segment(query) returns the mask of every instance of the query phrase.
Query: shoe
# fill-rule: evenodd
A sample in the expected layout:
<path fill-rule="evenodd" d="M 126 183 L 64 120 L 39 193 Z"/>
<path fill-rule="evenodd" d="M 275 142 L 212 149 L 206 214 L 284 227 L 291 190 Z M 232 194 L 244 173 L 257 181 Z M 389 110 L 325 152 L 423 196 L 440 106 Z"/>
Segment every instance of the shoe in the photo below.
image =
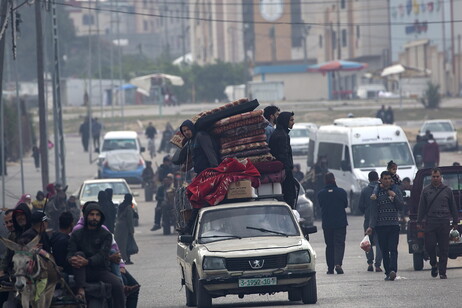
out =
<path fill-rule="evenodd" d="M 370 265 L 368 265 L 367 271 L 369 272 L 373 272 L 374 271 L 373 266 L 371 263 Z"/>
<path fill-rule="evenodd" d="M 391 271 L 389 275 L 389 279 L 392 281 L 394 281 L 396 277 L 396 273 L 393 271 Z"/>
<path fill-rule="evenodd" d="M 440 274 L 440 279 L 447 279 L 447 275 L 445 274 Z"/>
<path fill-rule="evenodd" d="M 130 260 L 129 260 L 125 262 L 126 265 L 130 265 L 135 264 Z"/>
<path fill-rule="evenodd" d="M 383 271 L 380 266 L 376 266 L 378 267 L 375 267 L 375 272 L 383 272 Z"/>
<path fill-rule="evenodd" d="M 328 270 L 326 274 L 334 274 L 334 270 Z"/>
<path fill-rule="evenodd" d="M 437 277 L 438 275 L 438 266 L 434 266 L 434 268 L 432 265 L 431 272 L 431 276 L 433 277 Z"/>
<path fill-rule="evenodd" d="M 161 228 L 160 225 L 155 224 L 150 230 L 151 231 L 155 231 L 160 229 Z"/>
<path fill-rule="evenodd" d="M 387 276 L 383 279 L 386 281 L 390 281 L 390 277 L 388 276 Z"/>
<path fill-rule="evenodd" d="M 335 270 L 337 273 L 338 274 L 344 274 L 344 272 L 341 266 L 337 266 L 336 265 Z"/>

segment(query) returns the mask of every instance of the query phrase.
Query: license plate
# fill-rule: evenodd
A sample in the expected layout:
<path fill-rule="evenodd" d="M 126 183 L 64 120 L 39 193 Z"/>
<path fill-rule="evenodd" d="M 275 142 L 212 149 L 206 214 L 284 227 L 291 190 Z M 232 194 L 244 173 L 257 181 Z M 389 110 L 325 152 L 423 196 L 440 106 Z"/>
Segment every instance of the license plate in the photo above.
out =
<path fill-rule="evenodd" d="M 243 279 L 239 279 L 239 287 L 254 287 L 261 286 L 276 285 L 277 283 L 277 278 L 275 277 L 269 277 L 267 278 L 263 278 Z"/>

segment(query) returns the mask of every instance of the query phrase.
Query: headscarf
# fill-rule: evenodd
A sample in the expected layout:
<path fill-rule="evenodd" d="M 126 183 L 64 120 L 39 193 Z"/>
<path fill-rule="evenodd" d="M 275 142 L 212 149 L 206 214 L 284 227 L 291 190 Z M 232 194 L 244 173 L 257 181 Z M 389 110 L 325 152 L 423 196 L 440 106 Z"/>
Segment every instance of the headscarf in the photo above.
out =
<path fill-rule="evenodd" d="M 31 211 L 26 203 L 19 203 L 21 204 L 17 205 L 13 212 L 12 216 L 14 228 L 17 238 L 19 238 L 22 233 L 27 230 L 31 227 Z M 16 220 L 16 216 L 21 213 L 25 214 L 26 220 L 26 225 L 23 227 L 19 226 L 19 225 Z"/>
<path fill-rule="evenodd" d="M 113 194 L 113 189 L 111 188 L 106 188 L 105 191 L 107 199 L 107 201 L 112 202 Z"/>
<path fill-rule="evenodd" d="M 98 201 L 99 205 L 103 206 L 107 201 L 107 195 L 105 191 L 99 191 L 98 196 Z"/>
<path fill-rule="evenodd" d="M 56 194 L 55 185 L 52 183 L 51 183 L 46 186 L 47 193 L 48 191 L 47 196 L 47 198 L 50 198 Z"/>
<path fill-rule="evenodd" d="M 130 207 L 132 206 L 133 196 L 130 194 L 126 194 L 125 193 L 123 202 L 119 205 L 118 210 L 118 215 L 120 215 L 129 205 Z"/>

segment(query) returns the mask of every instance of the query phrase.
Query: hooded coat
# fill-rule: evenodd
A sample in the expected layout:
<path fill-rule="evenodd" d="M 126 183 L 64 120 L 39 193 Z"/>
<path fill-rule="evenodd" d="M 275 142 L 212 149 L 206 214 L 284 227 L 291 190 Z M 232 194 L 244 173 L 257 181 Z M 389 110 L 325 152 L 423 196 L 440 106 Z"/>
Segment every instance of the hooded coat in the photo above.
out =
<path fill-rule="evenodd" d="M 107 191 L 100 191 L 98 194 L 98 202 L 105 217 L 105 225 L 109 230 L 112 233 L 114 233 L 116 214 L 116 208 L 113 202 L 112 201 L 112 189 L 110 199 L 107 193 Z"/>
<path fill-rule="evenodd" d="M 270 138 L 269 145 L 271 154 L 279 161 L 283 162 L 286 177 L 282 183 L 282 190 L 285 202 L 295 209 L 295 203 L 297 196 L 297 192 L 296 188 L 298 185 L 293 175 L 293 168 L 294 166 L 289 133 L 290 130 L 288 126 L 290 118 L 293 116 L 293 112 L 281 112 L 278 117 L 275 131 L 272 134 Z"/>
<path fill-rule="evenodd" d="M 127 260 L 129 259 L 129 255 L 127 253 L 127 249 L 128 243 L 134 233 L 133 214 L 134 212 L 132 206 L 131 208 L 133 197 L 129 194 L 124 195 L 124 201 L 119 205 L 114 237 L 119 247 L 120 252 L 122 256 L 122 259 Z"/>
<path fill-rule="evenodd" d="M 192 158 L 194 170 L 197 174 L 208 168 L 217 167 L 219 163 L 218 154 L 218 147 L 216 143 L 210 135 L 210 134 L 205 131 L 198 131 L 197 133 L 194 124 L 189 120 L 184 121 L 180 127 L 181 132 L 181 127 L 186 126 L 192 131 L 193 136 L 188 145 L 192 154 Z"/>
<path fill-rule="evenodd" d="M 105 269 L 110 270 L 110 262 L 108 258 L 112 243 L 112 233 L 101 227 L 105 220 L 105 216 L 97 202 L 92 202 L 87 205 L 84 212 L 84 228 L 77 230 L 72 233 L 70 238 L 67 259 L 68 259 L 77 254 L 77 252 L 82 252 L 87 260 L 89 261 L 88 265 L 89 269 Z M 101 219 L 96 229 L 88 229 L 88 215 L 93 210 L 98 210 L 101 214 Z"/>

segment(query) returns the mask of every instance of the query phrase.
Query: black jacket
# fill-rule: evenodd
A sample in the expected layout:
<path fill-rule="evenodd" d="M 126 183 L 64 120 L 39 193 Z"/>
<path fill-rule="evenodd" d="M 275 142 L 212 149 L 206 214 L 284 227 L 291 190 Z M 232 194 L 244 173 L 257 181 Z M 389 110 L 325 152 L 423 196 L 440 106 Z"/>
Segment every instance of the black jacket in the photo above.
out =
<path fill-rule="evenodd" d="M 88 265 L 89 269 L 105 269 L 110 270 L 110 263 L 108 257 L 109 256 L 112 243 L 112 234 L 108 231 L 101 227 L 105 219 L 100 207 L 95 203 L 90 203 L 85 209 L 84 216 L 85 224 L 84 228 L 78 230 L 73 232 L 70 239 L 69 244 L 67 258 L 68 260 L 78 252 L 83 252 L 85 256 L 89 261 Z M 97 228 L 93 230 L 88 229 L 87 222 L 88 214 L 95 209 L 100 211 L 102 214 L 101 222 Z"/>
<path fill-rule="evenodd" d="M 370 216 L 370 212 L 372 207 L 374 203 L 374 201 L 370 199 L 370 197 L 378 184 L 378 181 L 373 181 L 368 184 L 368 186 L 364 187 L 362 190 L 360 195 L 358 208 L 364 215 L 364 222 L 363 226 L 365 231 L 369 226 Z"/>
<path fill-rule="evenodd" d="M 108 195 L 106 191 L 100 191 L 98 195 L 98 202 L 101 208 L 100 208 L 105 218 L 105 225 L 109 230 L 112 234 L 114 232 L 117 210 L 113 202 L 112 201 L 112 195 L 110 196 L 111 200 L 108 199 Z"/>
<path fill-rule="evenodd" d="M 180 127 L 184 126 L 188 126 L 191 130 L 193 134 L 192 140 L 189 144 L 191 150 L 194 170 L 197 174 L 208 168 L 217 167 L 219 163 L 218 154 L 218 146 L 214 139 L 206 131 L 202 131 L 196 132 L 193 124 L 190 120 L 186 120 Z"/>
<path fill-rule="evenodd" d="M 322 214 L 322 228 L 325 229 L 338 228 L 345 227 L 348 225 L 346 213 L 345 208 L 349 207 L 348 206 L 348 200 L 346 191 L 335 184 L 329 184 L 324 187 L 318 194 L 318 198 L 319 204 L 321 208 Z"/>
<path fill-rule="evenodd" d="M 69 244 L 70 236 L 61 232 L 54 232 L 50 240 L 51 245 L 52 249 L 52 253 L 55 259 L 57 265 L 63 268 L 64 272 L 68 274 L 72 274 L 72 267 L 67 261 L 68 248 Z"/>
<path fill-rule="evenodd" d="M 290 140 L 288 124 L 291 116 L 294 115 L 290 112 L 282 112 L 277 119 L 277 125 L 275 131 L 271 135 L 269 142 L 269 146 L 272 154 L 276 159 L 282 162 L 286 170 L 292 170 L 294 165 L 293 161 L 292 150 L 290 144 Z"/>

